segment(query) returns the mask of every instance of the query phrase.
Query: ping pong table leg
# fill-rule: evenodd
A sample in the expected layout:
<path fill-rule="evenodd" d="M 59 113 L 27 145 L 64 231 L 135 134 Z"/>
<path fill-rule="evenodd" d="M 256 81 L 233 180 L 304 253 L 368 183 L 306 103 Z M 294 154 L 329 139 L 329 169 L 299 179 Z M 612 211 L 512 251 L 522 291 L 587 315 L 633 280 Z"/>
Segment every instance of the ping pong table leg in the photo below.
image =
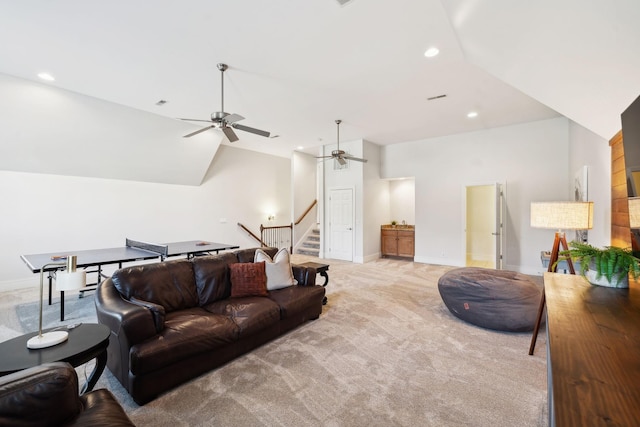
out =
<path fill-rule="evenodd" d="M 48 276 L 48 281 L 49 295 L 48 299 L 49 303 L 49 305 L 52 305 L 52 273 L 53 272 L 49 271 Z"/>
<path fill-rule="evenodd" d="M 60 320 L 61 322 L 64 321 L 64 304 L 65 300 L 64 291 L 60 291 L 61 304 L 60 309 Z"/>

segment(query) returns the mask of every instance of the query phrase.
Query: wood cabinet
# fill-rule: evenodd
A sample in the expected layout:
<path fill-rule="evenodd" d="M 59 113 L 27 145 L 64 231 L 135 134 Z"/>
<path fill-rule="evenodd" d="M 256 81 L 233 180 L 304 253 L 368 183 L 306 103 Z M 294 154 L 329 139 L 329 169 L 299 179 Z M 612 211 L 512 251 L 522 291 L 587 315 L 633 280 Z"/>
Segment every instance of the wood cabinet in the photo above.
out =
<path fill-rule="evenodd" d="M 629 289 L 618 289 L 591 285 L 579 275 L 544 273 L 544 288 L 546 297 L 548 350 L 547 357 L 549 397 L 549 426 L 640 426 L 640 421 L 640 329 L 640 284 L 630 279 Z"/>
<path fill-rule="evenodd" d="M 383 226 L 381 230 L 381 252 L 382 256 L 391 256 L 412 257 L 414 256 L 415 242 L 415 232 L 413 228 L 395 228 L 388 227 Z"/>

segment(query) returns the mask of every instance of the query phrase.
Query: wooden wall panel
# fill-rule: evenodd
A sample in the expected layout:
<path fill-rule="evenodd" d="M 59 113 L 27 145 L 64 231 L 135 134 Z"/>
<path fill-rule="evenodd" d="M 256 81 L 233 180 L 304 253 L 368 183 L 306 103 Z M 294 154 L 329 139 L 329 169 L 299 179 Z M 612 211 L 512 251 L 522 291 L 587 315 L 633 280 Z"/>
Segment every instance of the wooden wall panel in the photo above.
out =
<path fill-rule="evenodd" d="M 610 140 L 612 169 L 611 186 L 612 201 L 611 210 L 611 245 L 626 248 L 631 247 L 631 236 L 629 224 L 628 196 L 624 156 L 623 137 L 621 130 Z"/>

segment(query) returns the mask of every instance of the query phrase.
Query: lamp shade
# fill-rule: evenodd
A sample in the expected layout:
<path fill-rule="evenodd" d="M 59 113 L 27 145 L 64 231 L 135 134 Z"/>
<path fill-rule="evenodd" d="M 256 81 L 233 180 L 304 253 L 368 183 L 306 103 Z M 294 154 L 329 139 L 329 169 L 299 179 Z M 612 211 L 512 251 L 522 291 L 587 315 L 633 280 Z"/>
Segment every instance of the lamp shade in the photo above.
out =
<path fill-rule="evenodd" d="M 632 197 L 628 199 L 629 218 L 630 224 L 630 228 L 640 228 L 640 197 Z"/>
<path fill-rule="evenodd" d="M 567 202 L 531 202 L 531 227 L 538 228 L 545 228 L 561 230 L 580 230 L 591 229 L 593 226 L 593 202 L 565 201 Z"/>
<path fill-rule="evenodd" d="M 86 286 L 86 271 L 75 271 L 71 272 L 67 271 L 60 271 L 56 273 L 56 291 L 68 291 L 81 289 Z"/>

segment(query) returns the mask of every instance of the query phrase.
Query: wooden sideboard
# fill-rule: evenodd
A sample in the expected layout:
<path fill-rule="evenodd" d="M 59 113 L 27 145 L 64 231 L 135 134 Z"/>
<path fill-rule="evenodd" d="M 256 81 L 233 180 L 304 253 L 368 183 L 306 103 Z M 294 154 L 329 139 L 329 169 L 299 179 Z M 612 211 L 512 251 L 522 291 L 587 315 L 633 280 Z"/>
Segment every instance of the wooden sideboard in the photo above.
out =
<path fill-rule="evenodd" d="M 415 231 L 413 226 L 401 226 L 394 228 L 390 226 L 384 225 L 381 228 L 381 252 L 382 256 L 414 257 L 415 249 Z"/>
<path fill-rule="evenodd" d="M 616 289 L 590 285 L 582 276 L 552 273 L 544 273 L 544 281 L 547 309 L 547 350 L 549 401 L 549 426 L 640 426 L 640 286 L 637 282 L 631 283 L 629 289 Z"/>

